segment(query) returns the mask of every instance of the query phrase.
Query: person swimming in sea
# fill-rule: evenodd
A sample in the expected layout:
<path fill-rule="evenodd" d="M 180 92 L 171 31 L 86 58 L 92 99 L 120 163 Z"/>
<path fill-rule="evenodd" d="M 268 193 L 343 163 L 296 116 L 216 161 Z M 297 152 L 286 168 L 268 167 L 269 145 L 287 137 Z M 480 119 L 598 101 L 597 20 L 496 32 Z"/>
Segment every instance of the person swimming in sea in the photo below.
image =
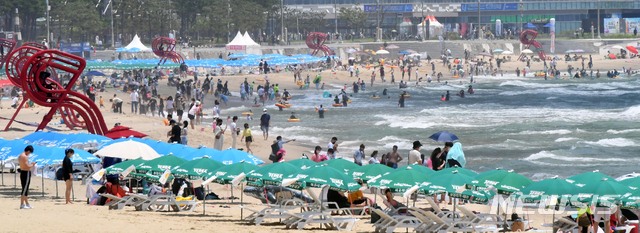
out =
<path fill-rule="evenodd" d="M 384 88 L 382 94 L 384 96 L 388 95 L 387 94 L 387 88 Z"/>
<path fill-rule="evenodd" d="M 335 95 L 334 100 L 333 100 L 335 104 L 340 104 L 340 100 L 338 96 L 340 95 Z"/>
<path fill-rule="evenodd" d="M 292 112 L 290 118 L 288 119 L 297 119 L 297 117 L 296 117 L 294 112 Z"/>
<path fill-rule="evenodd" d="M 441 95 L 440 101 L 441 100 L 442 101 L 446 101 L 445 95 Z"/>
<path fill-rule="evenodd" d="M 458 94 L 457 95 L 462 98 L 465 98 L 465 94 L 464 90 L 460 90 Z"/>
<path fill-rule="evenodd" d="M 474 94 L 475 92 L 472 86 L 470 84 L 469 87 L 467 91 L 468 94 Z"/>
<path fill-rule="evenodd" d="M 449 91 L 446 91 L 445 97 L 445 101 L 449 101 L 450 99 L 450 95 Z"/>

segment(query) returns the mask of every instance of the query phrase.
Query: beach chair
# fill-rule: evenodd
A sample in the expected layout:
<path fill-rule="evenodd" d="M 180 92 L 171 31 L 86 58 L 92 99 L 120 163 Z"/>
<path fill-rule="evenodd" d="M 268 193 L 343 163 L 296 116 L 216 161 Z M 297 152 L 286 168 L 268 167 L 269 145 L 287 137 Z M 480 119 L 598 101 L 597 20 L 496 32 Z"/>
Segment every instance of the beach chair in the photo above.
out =
<path fill-rule="evenodd" d="M 288 217 L 283 221 L 286 225 L 286 228 L 289 229 L 295 228 L 300 230 L 311 224 L 319 224 L 324 227 L 328 229 L 335 229 L 341 231 L 345 230 L 347 231 L 351 231 L 356 222 L 360 219 L 350 217 L 339 217 L 333 216 L 330 212 L 326 212 L 322 211 L 313 210 L 308 212 L 296 213 L 296 214 L 288 212 L 284 214 Z"/>
<path fill-rule="evenodd" d="M 464 220 L 469 222 L 471 227 L 473 228 L 475 232 L 496 232 L 500 229 L 497 228 L 505 222 L 498 215 L 492 214 L 483 214 L 481 213 L 477 214 L 469 210 L 462 206 L 460 206 L 459 209 L 462 212 Z"/>
<path fill-rule="evenodd" d="M 437 216 L 441 218 L 461 218 L 461 216 L 455 212 L 441 209 L 437 203 L 430 197 L 425 197 L 425 198 Z"/>
<path fill-rule="evenodd" d="M 192 199 L 188 200 L 176 200 L 176 197 L 173 195 L 154 195 L 145 200 L 141 202 L 136 202 L 136 210 L 141 211 L 172 211 L 176 212 L 185 211 L 193 211 L 197 207 L 198 203 L 197 201 Z"/>
<path fill-rule="evenodd" d="M 337 214 L 341 215 L 362 216 L 366 215 L 368 209 L 370 209 L 368 206 L 348 208 L 340 208 L 336 202 L 329 202 L 327 198 L 330 186 L 324 186 L 321 190 L 320 201 L 316 200 L 316 198 L 311 195 L 314 200 L 318 203 L 322 203 L 320 207 L 324 210 L 331 211 Z"/>
<path fill-rule="evenodd" d="M 557 218 L 553 225 L 554 232 L 564 232 L 562 233 L 568 232 L 572 232 L 576 233 L 579 232 L 579 226 L 577 222 L 566 218 L 564 217 L 559 217 L 561 218 Z"/>
<path fill-rule="evenodd" d="M 390 233 L 395 231 L 396 229 L 409 228 L 416 230 L 421 228 L 423 222 L 417 218 L 413 216 L 399 215 L 390 215 L 379 209 L 372 209 L 373 212 L 377 214 L 380 218 L 376 223 L 374 223 L 375 232 L 383 232 Z"/>
<path fill-rule="evenodd" d="M 428 232 L 488 232 L 486 231 L 481 231 L 484 229 L 475 229 L 471 227 L 471 223 L 463 219 L 455 219 L 451 221 L 448 221 L 442 218 L 438 217 L 435 213 L 426 211 L 421 213 L 423 213 L 425 217 L 432 221 L 434 225 L 430 228 L 432 229 Z M 495 231 L 488 231 L 491 232 L 498 232 L 497 228 Z"/>
<path fill-rule="evenodd" d="M 106 198 L 107 198 L 111 200 L 108 204 L 109 210 L 116 210 L 123 209 L 125 206 L 134 204 L 134 199 L 132 196 L 128 195 L 124 197 L 119 197 L 111 194 L 105 193 L 99 195 Z"/>
<path fill-rule="evenodd" d="M 292 204 L 283 203 L 282 205 L 270 205 L 260 210 L 256 210 L 243 205 L 239 207 L 252 213 L 244 219 L 256 225 L 261 225 L 265 220 L 270 219 L 285 219 L 289 217 L 288 213 L 290 213 L 298 208 L 303 208 L 304 206 Z"/>
<path fill-rule="evenodd" d="M 501 226 L 503 225 L 504 221 L 500 216 L 495 214 L 475 213 L 472 211 L 463 206 L 459 206 L 458 208 L 463 215 L 463 218 L 473 224 L 473 226 L 491 226 L 496 227 Z"/>

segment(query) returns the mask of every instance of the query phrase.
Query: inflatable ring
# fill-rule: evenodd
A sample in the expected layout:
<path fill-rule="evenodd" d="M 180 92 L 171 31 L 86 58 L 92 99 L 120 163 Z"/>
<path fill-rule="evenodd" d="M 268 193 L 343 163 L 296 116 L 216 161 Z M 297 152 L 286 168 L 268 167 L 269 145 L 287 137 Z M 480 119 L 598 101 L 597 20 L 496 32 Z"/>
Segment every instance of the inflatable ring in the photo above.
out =
<path fill-rule="evenodd" d="M 332 104 L 333 107 L 343 107 L 343 104 L 334 104 L 336 103 Z"/>
<path fill-rule="evenodd" d="M 283 104 L 277 103 L 274 105 L 280 108 L 288 108 L 291 106 L 287 104 Z"/>
<path fill-rule="evenodd" d="M 372 96 L 371 99 L 380 99 L 380 96 Z"/>
<path fill-rule="evenodd" d="M 302 121 L 298 118 L 292 119 L 290 118 L 286 121 L 291 122 L 299 122 Z"/>
<path fill-rule="evenodd" d="M 459 75 L 454 75 L 453 78 L 459 78 Z"/>
<path fill-rule="evenodd" d="M 352 103 L 352 101 L 353 100 L 349 99 L 348 98 L 347 103 L 351 104 L 349 103 Z"/>
<path fill-rule="evenodd" d="M 241 115 L 244 116 L 252 116 L 253 114 L 253 112 L 242 112 Z"/>

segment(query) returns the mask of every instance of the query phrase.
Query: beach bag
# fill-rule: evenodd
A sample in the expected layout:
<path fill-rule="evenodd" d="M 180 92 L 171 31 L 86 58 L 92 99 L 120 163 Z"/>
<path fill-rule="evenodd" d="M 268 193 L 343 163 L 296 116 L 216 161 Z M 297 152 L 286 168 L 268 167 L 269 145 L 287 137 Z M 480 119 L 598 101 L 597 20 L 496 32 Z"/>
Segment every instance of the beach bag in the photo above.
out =
<path fill-rule="evenodd" d="M 577 221 L 579 226 L 582 227 L 587 227 L 591 225 L 591 221 L 590 217 L 588 213 L 586 213 L 578 217 Z"/>
<path fill-rule="evenodd" d="M 379 215 L 375 212 L 371 211 L 371 223 L 375 223 L 381 218 L 380 215 Z M 382 210 L 381 209 L 380 207 L 376 205 L 376 206 L 373 207 L 373 208 Z"/>

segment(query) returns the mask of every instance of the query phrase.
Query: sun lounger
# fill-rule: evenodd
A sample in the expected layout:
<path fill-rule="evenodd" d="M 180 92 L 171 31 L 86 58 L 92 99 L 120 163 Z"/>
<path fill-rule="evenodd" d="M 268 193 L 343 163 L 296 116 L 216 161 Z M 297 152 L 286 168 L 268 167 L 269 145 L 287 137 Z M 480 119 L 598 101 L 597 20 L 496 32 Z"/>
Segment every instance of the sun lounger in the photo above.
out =
<path fill-rule="evenodd" d="M 291 205 L 280 205 L 276 206 L 272 205 L 266 207 L 260 210 L 256 210 L 243 205 L 239 207 L 245 210 L 247 210 L 252 213 L 244 219 L 257 225 L 262 224 L 265 220 L 270 219 L 284 219 L 290 217 L 286 214 L 291 212 L 298 208 L 304 208 L 303 206 Z"/>
<path fill-rule="evenodd" d="M 320 224 L 328 229 L 333 229 L 351 231 L 353 227 L 358 220 L 357 218 L 349 217 L 340 217 L 332 216 L 330 212 L 318 211 L 306 211 L 308 212 L 296 213 L 298 214 L 290 213 L 284 213 L 288 216 L 283 222 L 285 223 L 287 228 L 304 229 L 306 225 L 313 224 Z"/>
<path fill-rule="evenodd" d="M 377 209 L 372 209 L 373 212 L 380 216 L 380 220 L 375 223 L 374 222 L 375 232 L 384 232 L 389 233 L 393 232 L 397 229 L 408 228 L 415 229 L 420 229 L 421 225 L 424 223 L 417 218 L 413 216 L 401 215 L 390 215 L 381 210 Z"/>
<path fill-rule="evenodd" d="M 309 195 L 314 199 L 315 203 L 317 203 L 318 207 L 325 211 L 329 211 L 339 215 L 363 216 L 365 216 L 369 208 L 368 206 L 344 208 L 339 207 L 336 202 L 329 202 L 327 198 L 327 194 L 330 187 L 325 185 L 321 190 L 321 194 L 319 198 L 312 194 Z"/>
<path fill-rule="evenodd" d="M 124 197 L 120 197 L 110 194 L 106 193 L 102 193 L 104 194 L 100 194 L 100 196 L 107 198 L 111 200 L 108 204 L 109 208 L 109 210 L 116 210 L 123 209 L 125 206 L 134 204 L 134 199 L 132 196 L 128 195 Z"/>
<path fill-rule="evenodd" d="M 462 217 L 458 214 L 452 211 L 444 210 L 442 210 L 436 202 L 430 197 L 425 197 L 431 207 L 437 216 L 443 218 L 458 218 Z"/>
<path fill-rule="evenodd" d="M 579 230 L 579 226 L 577 222 L 566 218 L 564 217 L 559 217 L 561 218 L 557 218 L 553 225 L 554 232 L 573 232 L 577 233 Z"/>
<path fill-rule="evenodd" d="M 429 232 L 498 232 L 497 228 L 495 229 L 488 229 L 478 228 L 474 229 L 471 223 L 463 219 L 455 219 L 451 221 L 446 220 L 437 216 L 435 213 L 426 211 L 419 214 L 424 214 L 424 217 L 432 221 L 434 225 Z"/>
<path fill-rule="evenodd" d="M 485 228 L 483 229 L 495 228 L 497 232 L 498 226 L 502 226 L 504 220 L 500 216 L 493 214 L 487 214 L 479 213 L 477 214 L 469 210 L 462 206 L 461 205 L 458 209 L 461 211 L 465 220 L 471 222 L 471 226 L 475 229 L 476 228 Z"/>
<path fill-rule="evenodd" d="M 174 195 L 154 195 L 145 200 L 141 202 L 136 202 L 136 210 L 141 211 L 173 211 L 177 212 L 184 211 L 194 211 L 198 204 L 197 200 L 182 200 L 178 201 Z"/>

